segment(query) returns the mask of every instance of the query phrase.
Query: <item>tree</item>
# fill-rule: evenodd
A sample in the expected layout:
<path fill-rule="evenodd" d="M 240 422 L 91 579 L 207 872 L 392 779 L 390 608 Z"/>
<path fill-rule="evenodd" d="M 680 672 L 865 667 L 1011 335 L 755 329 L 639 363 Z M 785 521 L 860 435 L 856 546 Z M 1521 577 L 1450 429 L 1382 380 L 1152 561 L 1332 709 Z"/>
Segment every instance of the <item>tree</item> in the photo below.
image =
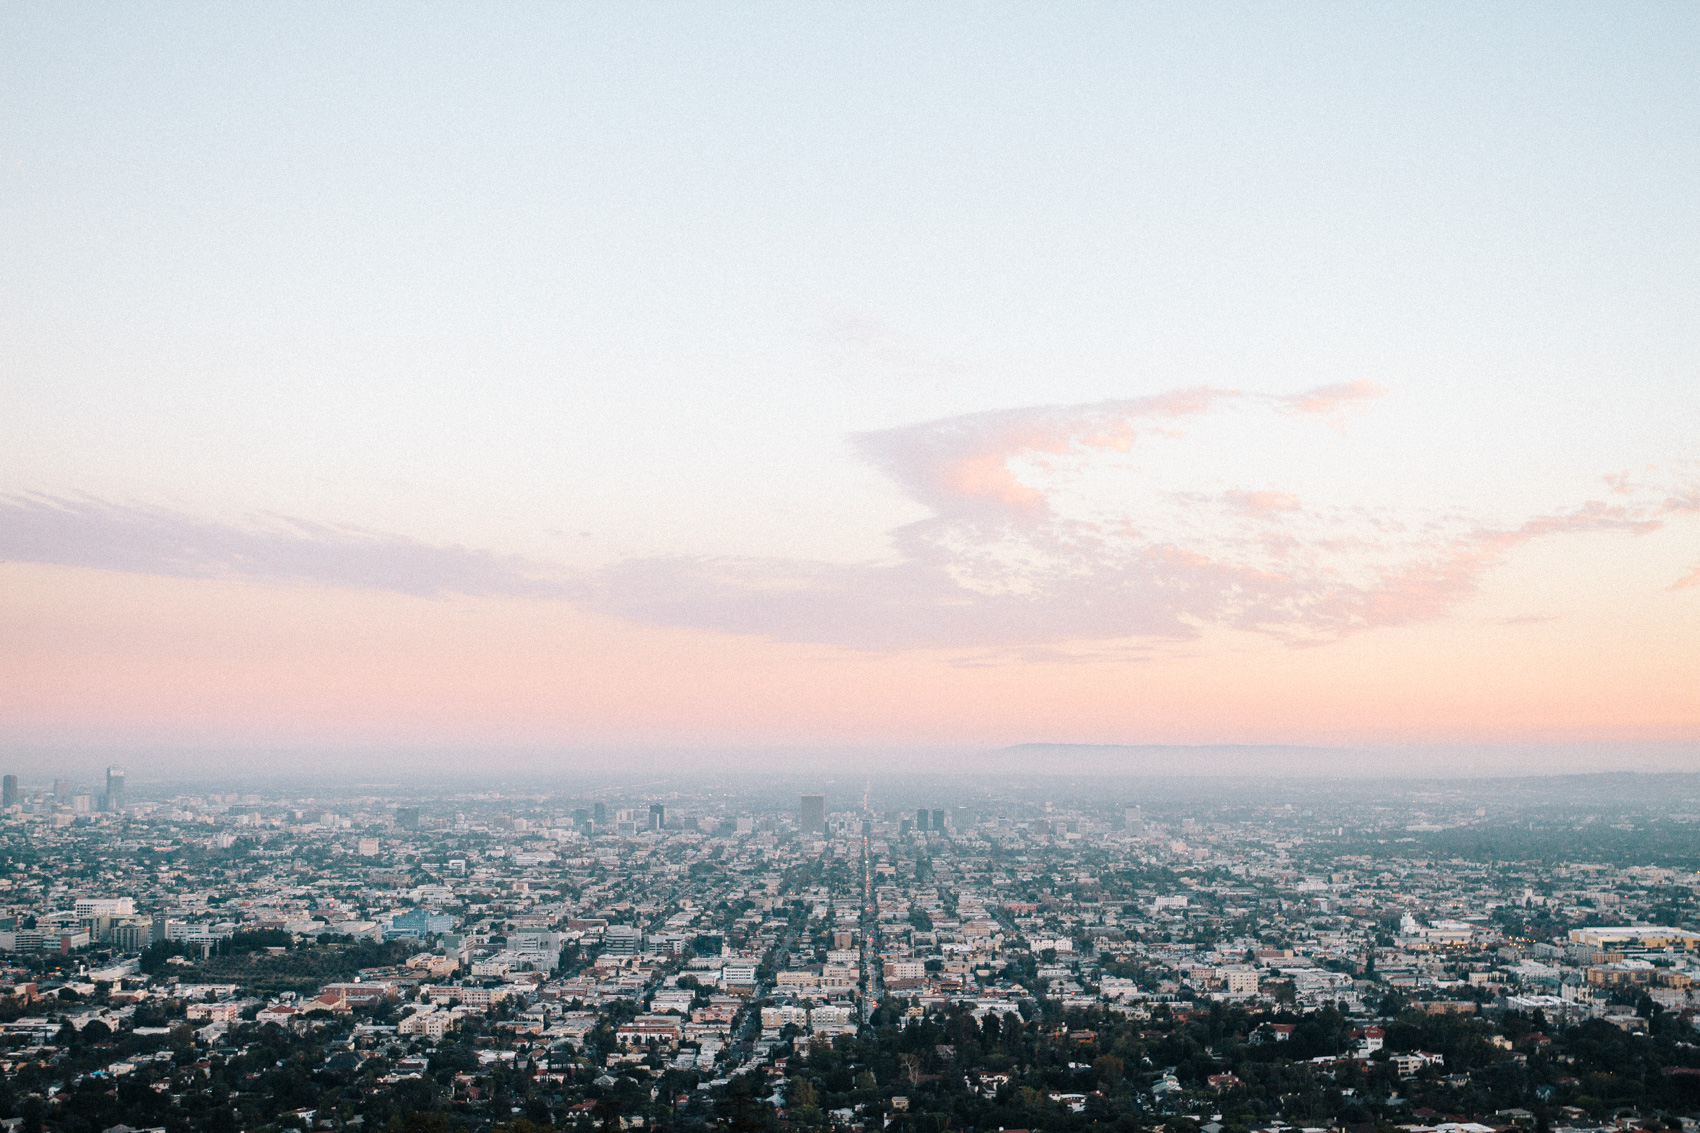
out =
<path fill-rule="evenodd" d="M 1093 1071 L 1105 1092 L 1112 1090 L 1120 1081 L 1124 1070 L 1124 1065 L 1121 1059 L 1112 1055 L 1102 1055 L 1093 1061 Z"/>

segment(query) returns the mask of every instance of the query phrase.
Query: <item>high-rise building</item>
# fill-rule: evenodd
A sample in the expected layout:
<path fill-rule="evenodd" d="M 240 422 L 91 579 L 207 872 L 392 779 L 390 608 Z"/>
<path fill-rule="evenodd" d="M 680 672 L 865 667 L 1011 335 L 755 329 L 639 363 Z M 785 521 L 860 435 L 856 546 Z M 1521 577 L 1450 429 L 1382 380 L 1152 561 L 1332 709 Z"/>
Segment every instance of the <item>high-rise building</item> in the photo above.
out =
<path fill-rule="evenodd" d="M 16 775 L 7 774 L 0 781 L 0 806 L 10 807 L 19 803 L 19 794 L 18 779 Z"/>
<path fill-rule="evenodd" d="M 915 830 L 925 832 L 930 829 L 930 812 L 925 807 L 917 810 L 915 822 Z"/>
<path fill-rule="evenodd" d="M 973 824 L 973 820 L 966 806 L 956 806 L 952 818 L 952 827 L 959 832 L 969 829 Z"/>
<path fill-rule="evenodd" d="M 123 769 L 115 766 L 109 766 L 106 771 L 106 784 L 105 809 L 109 811 L 121 811 L 126 804 L 125 795 L 125 777 Z"/>
<path fill-rule="evenodd" d="M 598 802 L 593 805 L 593 820 L 598 827 L 603 826 L 608 820 L 606 804 Z"/>
<path fill-rule="evenodd" d="M 803 831 L 809 833 L 825 833 L 824 794 L 801 795 L 800 816 L 800 826 Z"/>
<path fill-rule="evenodd" d="M 934 809 L 932 812 L 932 829 L 941 832 L 945 829 L 946 812 L 942 809 Z"/>
<path fill-rule="evenodd" d="M 57 801 L 63 803 L 68 802 L 73 795 L 74 789 L 70 780 L 62 778 L 56 778 L 53 782 L 53 792 Z"/>
<path fill-rule="evenodd" d="M 590 811 L 588 808 L 578 808 L 573 811 L 573 821 L 575 826 L 582 829 L 588 826 L 591 820 Z"/>
<path fill-rule="evenodd" d="M 1140 806 L 1131 806 L 1124 809 L 1124 826 L 1129 833 L 1140 833 L 1143 827 L 1142 812 Z"/>
<path fill-rule="evenodd" d="M 665 829 L 665 804 L 655 803 L 649 807 L 649 830 L 658 831 Z"/>
<path fill-rule="evenodd" d="M 419 812 L 417 807 L 398 807 L 394 813 L 394 822 L 397 827 L 409 830 L 416 830 L 419 826 Z"/>

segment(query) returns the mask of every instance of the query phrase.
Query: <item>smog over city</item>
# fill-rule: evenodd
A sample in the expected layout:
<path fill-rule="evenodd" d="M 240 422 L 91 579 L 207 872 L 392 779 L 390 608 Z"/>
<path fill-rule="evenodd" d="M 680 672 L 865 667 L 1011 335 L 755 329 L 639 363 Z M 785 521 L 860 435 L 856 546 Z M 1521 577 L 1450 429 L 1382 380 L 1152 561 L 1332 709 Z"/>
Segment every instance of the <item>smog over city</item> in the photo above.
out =
<path fill-rule="evenodd" d="M 1700 1133 L 1700 8 L 1669 4 L 485 4 L 20 2 L 0 19 L 0 1133 L 711 1133 Z"/>

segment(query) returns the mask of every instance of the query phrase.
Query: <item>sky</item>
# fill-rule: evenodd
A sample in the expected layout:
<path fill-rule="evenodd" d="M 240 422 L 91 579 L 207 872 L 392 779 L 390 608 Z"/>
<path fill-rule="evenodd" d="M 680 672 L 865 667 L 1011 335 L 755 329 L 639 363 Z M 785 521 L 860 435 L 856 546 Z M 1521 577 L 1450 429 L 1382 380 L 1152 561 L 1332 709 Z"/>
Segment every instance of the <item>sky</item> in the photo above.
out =
<path fill-rule="evenodd" d="M 1368 768 L 1700 768 L 1700 8 L 1668 4 L 648 4 L 15 5 L 0 14 L 0 757 L 34 768 L 69 753 L 247 767 L 486 756 L 551 764 L 711 752 L 726 766 L 815 755 L 915 765 L 1016 744 L 1282 745 L 1353 750 Z"/>

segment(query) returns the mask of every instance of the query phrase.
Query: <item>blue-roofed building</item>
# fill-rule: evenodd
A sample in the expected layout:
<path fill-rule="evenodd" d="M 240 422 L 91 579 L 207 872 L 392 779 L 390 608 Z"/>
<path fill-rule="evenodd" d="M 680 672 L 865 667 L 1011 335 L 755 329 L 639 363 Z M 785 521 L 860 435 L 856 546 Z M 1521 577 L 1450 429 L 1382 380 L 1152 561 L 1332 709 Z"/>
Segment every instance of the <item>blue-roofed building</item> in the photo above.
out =
<path fill-rule="evenodd" d="M 405 938 L 418 938 L 430 935 L 450 932 L 453 928 L 453 916 L 446 914 L 434 913 L 422 908 L 415 908 L 391 917 L 383 935 L 386 940 Z"/>

